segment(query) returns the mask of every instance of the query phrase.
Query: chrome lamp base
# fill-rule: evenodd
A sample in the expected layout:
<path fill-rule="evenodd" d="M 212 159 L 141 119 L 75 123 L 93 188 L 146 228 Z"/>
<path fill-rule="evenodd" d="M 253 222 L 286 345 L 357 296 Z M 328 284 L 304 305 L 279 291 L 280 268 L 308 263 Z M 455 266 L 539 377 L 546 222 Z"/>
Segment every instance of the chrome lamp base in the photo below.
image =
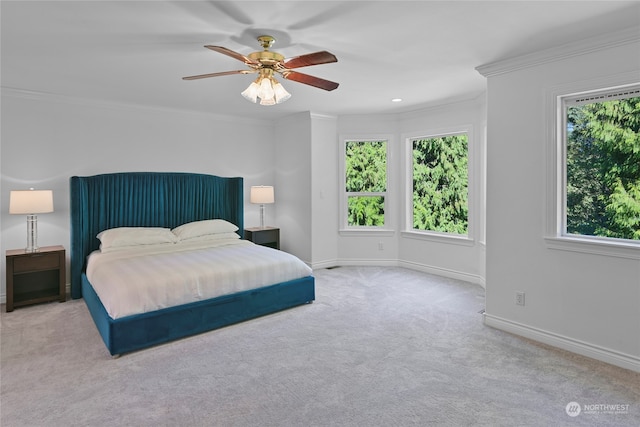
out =
<path fill-rule="evenodd" d="M 33 214 L 29 214 L 31 215 L 27 215 L 27 246 L 25 252 L 29 253 L 38 252 L 39 250 L 37 243 L 37 215 Z"/>

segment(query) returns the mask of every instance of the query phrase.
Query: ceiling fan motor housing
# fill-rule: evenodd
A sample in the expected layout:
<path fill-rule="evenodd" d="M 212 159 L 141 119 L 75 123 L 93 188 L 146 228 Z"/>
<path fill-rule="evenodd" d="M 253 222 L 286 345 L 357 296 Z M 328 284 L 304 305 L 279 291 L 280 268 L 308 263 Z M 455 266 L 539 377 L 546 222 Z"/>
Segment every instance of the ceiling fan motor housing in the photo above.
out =
<path fill-rule="evenodd" d="M 268 51 L 264 51 L 254 52 L 249 54 L 248 57 L 253 60 L 259 62 L 264 66 L 273 66 L 280 62 L 284 59 L 283 55 L 276 52 Z"/>

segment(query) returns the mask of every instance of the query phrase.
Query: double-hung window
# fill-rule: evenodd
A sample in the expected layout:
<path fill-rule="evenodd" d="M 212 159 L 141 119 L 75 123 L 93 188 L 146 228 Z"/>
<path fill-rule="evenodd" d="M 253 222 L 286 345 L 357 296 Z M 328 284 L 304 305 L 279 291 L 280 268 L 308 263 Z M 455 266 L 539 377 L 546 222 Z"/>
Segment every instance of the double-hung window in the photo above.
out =
<path fill-rule="evenodd" d="M 344 144 L 344 187 L 342 208 L 343 212 L 343 228 L 348 229 L 382 229 L 386 225 L 388 173 L 388 139 L 345 139 Z"/>

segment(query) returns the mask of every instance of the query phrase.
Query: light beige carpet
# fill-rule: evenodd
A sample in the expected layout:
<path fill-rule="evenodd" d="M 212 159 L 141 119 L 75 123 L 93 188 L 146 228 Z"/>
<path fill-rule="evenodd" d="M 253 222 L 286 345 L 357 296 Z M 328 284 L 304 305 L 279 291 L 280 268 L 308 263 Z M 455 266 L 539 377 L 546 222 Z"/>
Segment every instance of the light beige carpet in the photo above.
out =
<path fill-rule="evenodd" d="M 23 426 L 509 426 L 640 426 L 640 374 L 538 344 L 483 325 L 481 311 L 484 307 L 484 290 L 479 286 L 401 268 L 343 267 L 315 271 L 317 302 L 225 328 L 112 359 L 103 344 L 82 300 L 31 306 L 2 314 L 0 330 L 1 360 L 0 426 L 4 427 Z M 601 410 L 568 415 L 566 409 L 570 402 L 586 405 L 629 405 L 627 410 L 617 414 Z"/>

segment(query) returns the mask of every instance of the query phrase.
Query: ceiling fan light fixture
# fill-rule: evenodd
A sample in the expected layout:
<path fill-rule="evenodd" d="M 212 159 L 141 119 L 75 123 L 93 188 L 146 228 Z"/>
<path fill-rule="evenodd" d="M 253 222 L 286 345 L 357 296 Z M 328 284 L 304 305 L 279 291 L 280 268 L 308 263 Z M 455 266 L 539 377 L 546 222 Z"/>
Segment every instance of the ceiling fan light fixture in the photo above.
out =
<path fill-rule="evenodd" d="M 270 78 L 266 78 L 262 77 L 259 85 L 258 98 L 259 96 L 262 100 L 274 98 L 274 92 Z"/>
<path fill-rule="evenodd" d="M 259 86 L 256 82 L 252 82 L 241 94 L 244 98 L 254 103 L 256 103 L 259 90 Z"/>
<path fill-rule="evenodd" d="M 291 94 L 288 92 L 286 90 L 282 85 L 282 84 L 274 80 L 276 82 L 273 86 L 274 93 L 275 97 L 275 101 L 279 104 L 287 100 L 291 97 Z"/>
<path fill-rule="evenodd" d="M 263 75 L 259 77 L 246 88 L 241 94 L 245 99 L 257 104 L 257 98 L 260 98 L 260 105 L 270 105 L 279 104 L 289 99 L 291 95 L 275 78 Z"/>

